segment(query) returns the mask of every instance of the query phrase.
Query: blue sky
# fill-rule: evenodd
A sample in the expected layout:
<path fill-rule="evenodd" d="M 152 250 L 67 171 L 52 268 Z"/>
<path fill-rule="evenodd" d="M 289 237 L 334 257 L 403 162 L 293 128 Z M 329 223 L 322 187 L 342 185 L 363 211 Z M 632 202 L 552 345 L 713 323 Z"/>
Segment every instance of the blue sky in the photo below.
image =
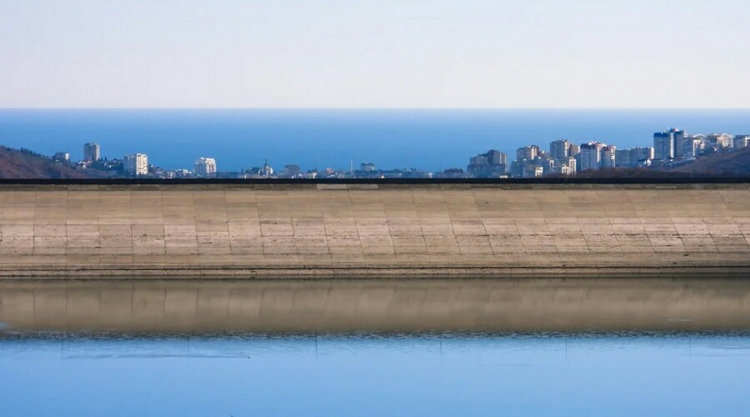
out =
<path fill-rule="evenodd" d="M 750 2 L 743 0 L 632 0 L 628 1 L 586 0 L 460 0 L 316 0 L 110 1 L 90 0 L 0 0 L 0 107 L 452 107 L 697 108 L 750 107 Z"/>

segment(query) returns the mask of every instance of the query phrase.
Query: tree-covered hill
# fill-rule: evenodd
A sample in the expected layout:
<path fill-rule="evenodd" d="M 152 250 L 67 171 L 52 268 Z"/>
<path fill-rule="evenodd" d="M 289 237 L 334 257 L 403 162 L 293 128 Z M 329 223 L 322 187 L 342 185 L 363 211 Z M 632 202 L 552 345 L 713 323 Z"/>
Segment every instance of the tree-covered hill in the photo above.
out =
<path fill-rule="evenodd" d="M 21 179 L 25 178 L 34 179 L 62 179 L 69 178 L 73 179 L 90 178 L 103 178 L 109 176 L 106 172 L 93 169 L 87 169 L 83 170 L 77 169 L 69 163 L 56 161 L 49 157 L 41 155 L 25 149 L 11 149 L 0 145 L 0 178 L 5 179 Z"/>

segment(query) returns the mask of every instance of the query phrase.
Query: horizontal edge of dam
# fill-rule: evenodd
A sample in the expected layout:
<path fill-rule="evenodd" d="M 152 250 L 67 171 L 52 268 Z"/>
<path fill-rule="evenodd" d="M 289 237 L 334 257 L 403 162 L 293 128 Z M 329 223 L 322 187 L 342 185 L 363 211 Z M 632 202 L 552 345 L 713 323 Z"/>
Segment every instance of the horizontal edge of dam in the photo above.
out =
<path fill-rule="evenodd" d="M 391 182 L 326 182 L 284 182 L 96 183 L 20 182 L 0 184 L 0 278 L 26 278 L 71 279 L 121 277 L 132 279 L 197 278 L 270 278 L 525 277 L 647 276 L 746 277 L 750 274 L 750 182 L 685 183 L 563 183 L 441 182 L 431 183 Z"/>

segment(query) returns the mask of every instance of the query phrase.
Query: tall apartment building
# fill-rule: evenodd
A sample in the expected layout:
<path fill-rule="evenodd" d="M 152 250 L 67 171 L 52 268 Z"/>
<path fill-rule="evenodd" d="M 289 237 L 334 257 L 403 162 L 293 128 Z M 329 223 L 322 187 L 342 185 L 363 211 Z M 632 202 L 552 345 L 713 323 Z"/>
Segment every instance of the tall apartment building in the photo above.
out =
<path fill-rule="evenodd" d="M 528 146 L 525 146 L 517 149 L 516 158 L 519 161 L 526 160 L 530 161 L 536 159 L 540 152 L 540 148 L 536 145 L 532 145 Z"/>
<path fill-rule="evenodd" d="M 97 143 L 85 143 L 83 147 L 83 161 L 88 162 L 97 162 L 100 158 L 100 145 Z"/>
<path fill-rule="evenodd" d="M 140 153 L 136 153 L 134 154 L 126 155 L 123 161 L 124 169 L 126 173 L 132 176 L 142 176 L 148 174 L 148 158 L 146 154 Z"/>
<path fill-rule="evenodd" d="M 616 147 L 613 145 L 604 145 L 601 150 L 600 165 L 601 169 L 610 169 L 616 167 Z"/>
<path fill-rule="evenodd" d="M 554 160 L 558 161 L 562 161 L 567 160 L 567 158 L 571 156 L 570 152 L 571 144 L 568 140 L 563 139 L 559 139 L 554 141 L 550 143 L 550 155 Z"/>
<path fill-rule="evenodd" d="M 201 157 L 195 161 L 194 166 L 194 174 L 198 177 L 214 177 L 217 171 L 217 167 L 216 162 L 214 158 Z"/>
<path fill-rule="evenodd" d="M 686 131 L 673 128 L 669 130 L 672 132 L 674 144 L 675 159 L 684 159 L 683 148 L 684 150 L 684 143 L 686 140 Z"/>
<path fill-rule="evenodd" d="M 653 142 L 655 153 L 655 159 L 665 161 L 669 161 L 674 159 L 674 144 L 673 139 L 671 134 L 667 132 L 655 132 L 654 135 Z"/>
<path fill-rule="evenodd" d="M 653 145 L 654 149 L 654 159 L 664 161 L 670 161 L 682 157 L 681 152 L 685 138 L 685 131 L 674 128 L 663 132 L 658 132 L 654 133 Z"/>
<path fill-rule="evenodd" d="M 692 135 L 687 138 L 683 141 L 681 153 L 683 159 L 689 160 L 694 159 L 701 153 L 702 153 L 705 147 L 705 137 L 702 135 Z"/>
<path fill-rule="evenodd" d="M 564 175 L 575 175 L 577 170 L 576 164 L 576 158 L 571 156 L 567 160 L 564 164 L 562 164 L 560 169 L 560 173 Z"/>
<path fill-rule="evenodd" d="M 605 145 L 605 144 L 597 142 L 590 142 L 580 145 L 580 154 L 579 158 L 580 164 L 578 168 L 580 171 L 593 170 L 597 170 L 600 168 L 602 149 Z"/>
<path fill-rule="evenodd" d="M 710 134 L 706 136 L 706 145 L 720 149 L 725 148 L 729 148 L 733 147 L 734 143 L 733 137 L 730 135 L 725 133 L 719 134 L 713 133 L 715 134 Z"/>
<path fill-rule="evenodd" d="M 469 164 L 467 167 L 467 172 L 474 177 L 498 177 L 498 176 L 507 174 L 507 156 L 505 153 L 495 150 L 491 150 L 486 153 L 471 157 Z"/>
<path fill-rule="evenodd" d="M 485 155 L 487 156 L 488 160 L 491 165 L 507 165 L 507 154 L 496 150 L 489 150 Z"/>
<path fill-rule="evenodd" d="M 750 135 L 735 135 L 734 138 L 734 148 L 739 149 L 737 148 L 741 148 L 750 147 Z"/>

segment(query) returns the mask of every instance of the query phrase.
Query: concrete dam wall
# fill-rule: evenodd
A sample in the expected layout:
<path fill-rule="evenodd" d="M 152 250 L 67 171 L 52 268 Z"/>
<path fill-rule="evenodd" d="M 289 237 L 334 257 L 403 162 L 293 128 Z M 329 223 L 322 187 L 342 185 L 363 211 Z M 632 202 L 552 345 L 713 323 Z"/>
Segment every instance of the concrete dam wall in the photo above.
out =
<path fill-rule="evenodd" d="M 51 278 L 119 277 L 140 278 L 179 277 L 225 278 L 342 277 L 501 277 L 653 275 L 746 276 L 750 273 L 750 184 L 646 184 L 636 185 L 584 184 L 265 184 L 61 185 L 0 185 L 0 276 Z"/>

